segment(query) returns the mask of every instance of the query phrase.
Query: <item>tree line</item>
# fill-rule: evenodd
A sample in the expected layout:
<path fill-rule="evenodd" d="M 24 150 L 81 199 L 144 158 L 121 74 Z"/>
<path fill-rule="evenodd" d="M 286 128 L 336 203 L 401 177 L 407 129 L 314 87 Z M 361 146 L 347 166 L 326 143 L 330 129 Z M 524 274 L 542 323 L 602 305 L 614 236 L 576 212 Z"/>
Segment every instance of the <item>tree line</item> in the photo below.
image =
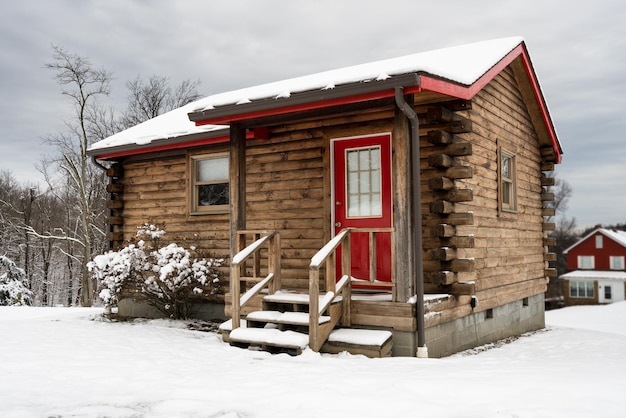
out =
<path fill-rule="evenodd" d="M 66 128 L 61 132 L 46 134 L 41 140 L 53 146 L 55 154 L 44 157 L 34 167 L 43 176 L 43 183 L 20 184 L 8 170 L 0 171 L 0 255 L 12 261 L 23 270 L 26 285 L 32 293 L 32 303 L 41 306 L 92 306 L 96 290 L 86 263 L 108 249 L 106 222 L 107 179 L 104 166 L 88 157 L 87 150 L 92 144 L 127 128 L 184 105 L 201 97 L 198 91 L 200 81 L 185 80 L 173 86 L 167 76 L 155 75 L 144 78 L 140 76 L 127 82 L 128 98 L 127 108 L 120 112 L 105 103 L 110 93 L 114 73 L 94 67 L 89 59 L 53 45 L 51 62 L 44 64 L 53 74 L 63 96 L 73 104 L 73 111 L 65 121 Z M 0 277 L 4 274 L 0 266 Z"/>

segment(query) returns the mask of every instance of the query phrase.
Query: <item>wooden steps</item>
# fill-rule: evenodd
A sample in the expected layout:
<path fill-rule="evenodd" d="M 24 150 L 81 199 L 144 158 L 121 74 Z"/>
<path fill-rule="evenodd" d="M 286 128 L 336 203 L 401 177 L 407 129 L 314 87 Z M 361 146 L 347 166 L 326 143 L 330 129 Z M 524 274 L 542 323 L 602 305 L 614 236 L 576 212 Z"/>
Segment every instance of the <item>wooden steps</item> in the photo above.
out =
<path fill-rule="evenodd" d="M 232 319 L 220 325 L 220 332 L 226 342 L 241 348 L 255 347 L 273 353 L 284 352 L 293 355 L 300 355 L 309 345 L 309 294 L 277 290 L 275 294 L 263 296 L 262 310 L 251 311 L 241 322 L 241 327 L 232 330 Z M 392 345 L 392 333 L 388 331 L 344 328 L 334 329 L 340 323 L 342 296 L 335 296 L 326 310 L 319 318 L 320 328 L 328 338 L 321 348 L 322 352 L 337 354 L 343 352 L 365 355 L 369 357 L 390 357 Z M 320 295 L 320 305 L 327 296 Z"/>

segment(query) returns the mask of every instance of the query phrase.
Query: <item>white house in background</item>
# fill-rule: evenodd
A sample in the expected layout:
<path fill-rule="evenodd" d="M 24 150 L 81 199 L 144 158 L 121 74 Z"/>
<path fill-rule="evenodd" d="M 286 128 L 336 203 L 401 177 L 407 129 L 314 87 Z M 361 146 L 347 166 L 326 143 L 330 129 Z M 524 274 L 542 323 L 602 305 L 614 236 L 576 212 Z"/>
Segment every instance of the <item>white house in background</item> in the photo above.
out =
<path fill-rule="evenodd" d="M 611 303 L 625 300 L 626 276 L 626 231 L 619 231 L 602 228 L 598 228 L 564 251 L 567 256 L 567 272 L 559 277 L 564 280 L 565 305 Z"/>

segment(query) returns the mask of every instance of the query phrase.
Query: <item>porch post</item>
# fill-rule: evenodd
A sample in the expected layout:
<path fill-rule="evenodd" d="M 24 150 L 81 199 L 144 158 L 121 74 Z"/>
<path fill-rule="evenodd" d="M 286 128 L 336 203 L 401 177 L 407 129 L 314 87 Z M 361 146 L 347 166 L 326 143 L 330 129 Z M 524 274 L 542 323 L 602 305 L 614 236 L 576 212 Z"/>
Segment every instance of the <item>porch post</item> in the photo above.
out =
<path fill-rule="evenodd" d="M 412 227 L 410 183 L 411 173 L 411 138 L 409 121 L 403 111 L 396 106 L 394 119 L 393 144 L 393 155 L 394 187 L 395 193 L 393 198 L 395 239 L 395 269 L 396 289 L 395 300 L 405 302 L 415 295 L 414 253 L 413 248 L 414 243 L 411 235 Z M 407 100 L 412 100 L 412 96 L 407 96 Z"/>
<path fill-rule="evenodd" d="M 245 129 L 238 123 L 232 123 L 230 126 L 230 144 L 229 167 L 230 191 L 229 201 L 230 217 L 230 254 L 232 259 L 237 251 L 237 230 L 246 230 L 246 142 Z"/>

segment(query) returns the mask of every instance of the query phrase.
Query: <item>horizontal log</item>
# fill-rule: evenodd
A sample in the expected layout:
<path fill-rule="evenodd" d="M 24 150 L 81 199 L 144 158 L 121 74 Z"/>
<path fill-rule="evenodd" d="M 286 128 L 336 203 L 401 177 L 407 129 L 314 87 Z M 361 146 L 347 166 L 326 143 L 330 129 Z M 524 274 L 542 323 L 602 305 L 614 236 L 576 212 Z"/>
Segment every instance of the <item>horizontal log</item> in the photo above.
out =
<path fill-rule="evenodd" d="M 472 102 L 468 100 L 454 100 L 450 101 L 441 103 L 444 107 L 455 112 L 460 111 L 472 109 Z"/>
<path fill-rule="evenodd" d="M 116 183 L 109 183 L 108 185 L 107 183 L 106 189 L 108 193 L 116 193 L 118 194 L 123 192 L 124 191 L 124 187 L 122 184 Z"/>
<path fill-rule="evenodd" d="M 446 285 L 424 284 L 425 293 L 430 294 L 436 294 L 440 293 L 458 295 L 475 295 L 475 282 L 458 282 L 450 285 Z"/>
<path fill-rule="evenodd" d="M 457 166 L 446 169 L 445 176 L 451 179 L 465 179 L 473 177 L 473 166 Z"/>
<path fill-rule="evenodd" d="M 431 254 L 434 259 L 442 261 L 450 261 L 456 259 L 457 253 L 455 249 L 451 247 L 442 247 L 431 250 Z"/>
<path fill-rule="evenodd" d="M 124 171 L 123 167 L 119 164 L 115 164 L 108 169 L 107 170 L 107 176 L 111 178 L 118 177 L 123 177 Z"/>
<path fill-rule="evenodd" d="M 108 200 L 106 206 L 110 209 L 120 209 L 124 207 L 124 201 L 120 200 Z"/>
<path fill-rule="evenodd" d="M 555 216 L 556 211 L 555 208 L 542 208 L 542 216 L 550 217 Z"/>
<path fill-rule="evenodd" d="M 427 116 L 430 122 L 433 123 L 451 122 L 457 120 L 457 118 L 453 111 L 440 106 L 432 107 L 427 110 Z"/>
<path fill-rule="evenodd" d="M 464 258 L 460 258 L 447 262 L 442 262 L 443 270 L 449 270 L 455 272 L 471 272 L 475 271 L 475 264 L 476 264 L 474 259 Z"/>
<path fill-rule="evenodd" d="M 554 171 L 555 167 L 555 164 L 552 162 L 542 162 L 541 165 L 541 171 Z"/>
<path fill-rule="evenodd" d="M 437 201 L 431 202 L 430 207 L 430 209 L 431 213 L 440 214 L 450 214 L 454 212 L 455 208 L 455 204 L 445 200 L 439 200 Z"/>
<path fill-rule="evenodd" d="M 544 186 L 554 186 L 555 184 L 556 179 L 553 177 L 548 177 L 544 175 L 542 175 L 541 178 L 541 185 Z"/>
<path fill-rule="evenodd" d="M 543 223 L 542 225 L 542 229 L 544 232 L 547 231 L 553 231 L 557 228 L 556 227 L 555 223 Z"/>
<path fill-rule="evenodd" d="M 541 193 L 541 200 L 545 202 L 546 201 L 554 201 L 555 196 L 554 193 L 544 192 L 545 193 Z"/>
<path fill-rule="evenodd" d="M 543 271 L 545 271 L 545 276 L 548 277 L 552 278 L 557 277 L 557 270 L 554 268 L 547 268 Z"/>
<path fill-rule="evenodd" d="M 472 144 L 466 141 L 460 141 L 447 145 L 445 149 L 445 153 L 451 156 L 467 156 L 472 155 L 473 151 Z"/>
<path fill-rule="evenodd" d="M 474 236 L 454 236 L 449 239 L 451 247 L 452 246 L 458 248 L 474 248 L 475 246 L 475 241 Z"/>
<path fill-rule="evenodd" d="M 454 166 L 454 158 L 448 155 L 444 154 L 433 154 L 429 156 L 428 161 L 429 166 L 432 167 L 446 168 Z"/>
<path fill-rule="evenodd" d="M 110 216 L 108 219 L 109 226 L 110 225 L 123 225 L 124 223 L 124 218 L 121 216 Z"/>
<path fill-rule="evenodd" d="M 429 188 L 432 190 L 450 190 L 454 188 L 454 181 L 447 177 L 439 176 L 441 177 L 436 177 L 429 179 Z"/>
<path fill-rule="evenodd" d="M 447 130 L 452 133 L 458 134 L 461 133 L 471 133 L 472 131 L 472 122 L 464 119 L 464 120 L 450 122 Z"/>
<path fill-rule="evenodd" d="M 546 237 L 548 238 L 543 238 L 543 246 L 555 246 L 556 244 L 556 238 L 552 237 Z"/>
<path fill-rule="evenodd" d="M 426 283 L 437 285 L 449 285 L 458 282 L 458 274 L 454 272 L 448 271 L 438 271 L 434 272 L 423 273 L 425 274 Z"/>
<path fill-rule="evenodd" d="M 473 191 L 470 189 L 453 189 L 448 191 L 445 195 L 445 200 L 453 202 L 467 202 L 473 200 Z"/>
<path fill-rule="evenodd" d="M 545 253 L 544 256 L 544 261 L 555 261 L 557 260 L 557 256 L 556 253 Z"/>
<path fill-rule="evenodd" d="M 469 212 L 464 213 L 452 213 L 446 217 L 446 223 L 453 225 L 474 225 L 474 220 L 473 213 Z"/>
<path fill-rule="evenodd" d="M 455 139 L 454 135 L 448 132 L 441 130 L 430 130 L 427 134 L 427 138 L 428 142 L 434 145 L 442 146 L 453 143 Z"/>
<path fill-rule="evenodd" d="M 434 234 L 439 237 L 444 238 L 451 237 L 455 235 L 456 233 L 456 228 L 454 225 L 446 224 L 439 224 L 433 228 L 434 230 Z"/>

